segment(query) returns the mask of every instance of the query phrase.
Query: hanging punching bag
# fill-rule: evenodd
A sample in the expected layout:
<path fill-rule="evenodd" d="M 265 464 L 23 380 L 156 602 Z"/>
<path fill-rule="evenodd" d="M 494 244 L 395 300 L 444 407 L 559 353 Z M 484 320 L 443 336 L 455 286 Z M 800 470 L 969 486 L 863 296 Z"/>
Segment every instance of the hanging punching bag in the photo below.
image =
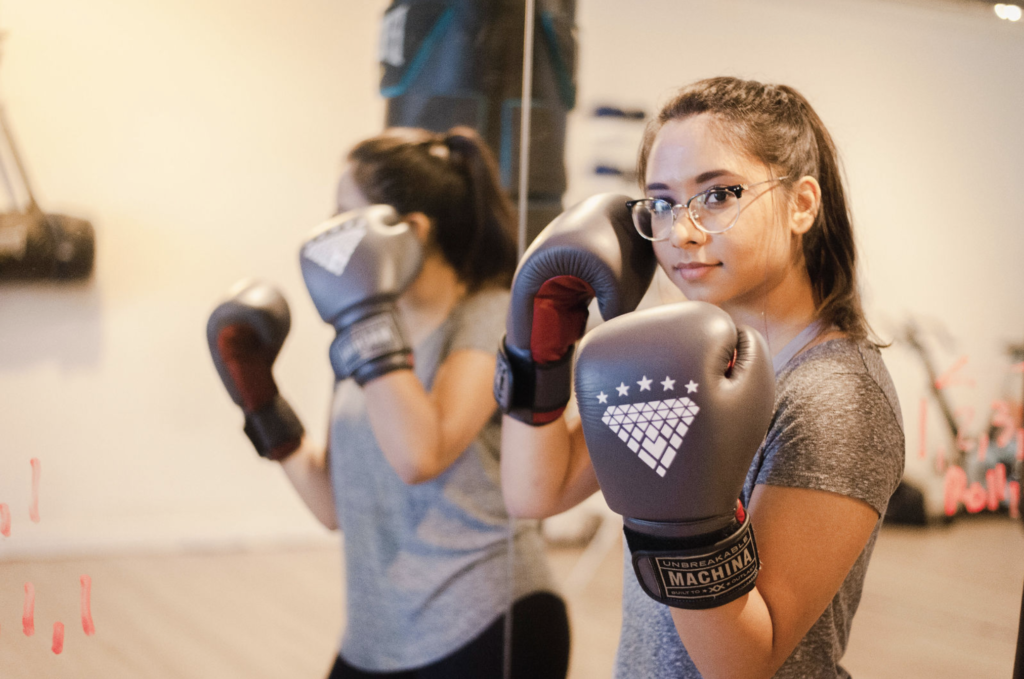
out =
<path fill-rule="evenodd" d="M 521 95 L 522 87 L 525 0 L 395 0 L 385 12 L 381 28 L 379 58 L 382 67 L 381 94 L 387 99 L 386 126 L 420 127 L 441 132 L 459 124 L 474 128 L 483 136 L 498 159 L 503 184 L 514 203 L 518 197 Z M 566 115 L 575 105 L 576 40 L 574 22 L 575 0 L 538 0 L 535 23 L 527 227 L 528 242 L 562 210 L 561 199 L 567 185 L 564 158 Z"/>

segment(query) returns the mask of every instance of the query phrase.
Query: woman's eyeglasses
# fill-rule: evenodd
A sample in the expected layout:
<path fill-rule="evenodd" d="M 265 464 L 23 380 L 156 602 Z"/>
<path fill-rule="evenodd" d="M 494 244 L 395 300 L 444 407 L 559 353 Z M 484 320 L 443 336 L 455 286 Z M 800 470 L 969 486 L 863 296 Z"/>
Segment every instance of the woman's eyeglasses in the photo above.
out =
<path fill-rule="evenodd" d="M 719 234 L 731 229 L 739 219 L 741 208 L 740 199 L 745 191 L 760 185 L 783 180 L 788 177 L 779 177 L 748 185 L 720 186 L 713 187 L 693 196 L 683 204 L 673 204 L 666 200 L 658 198 L 648 198 L 626 202 L 626 207 L 630 210 L 635 227 L 641 236 L 648 240 L 655 241 L 668 240 L 681 211 L 684 210 L 695 227 L 707 234 Z"/>

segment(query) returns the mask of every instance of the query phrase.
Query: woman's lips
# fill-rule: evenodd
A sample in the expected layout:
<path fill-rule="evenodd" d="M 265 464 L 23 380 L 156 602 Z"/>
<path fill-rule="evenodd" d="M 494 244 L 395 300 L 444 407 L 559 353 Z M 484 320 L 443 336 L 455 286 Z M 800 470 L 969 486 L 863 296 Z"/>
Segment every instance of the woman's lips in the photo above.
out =
<path fill-rule="evenodd" d="M 713 269 L 721 265 L 720 263 L 715 264 L 711 264 L 691 262 L 692 263 L 682 263 L 678 264 L 674 267 L 682 278 L 687 281 L 697 281 L 708 275 Z"/>

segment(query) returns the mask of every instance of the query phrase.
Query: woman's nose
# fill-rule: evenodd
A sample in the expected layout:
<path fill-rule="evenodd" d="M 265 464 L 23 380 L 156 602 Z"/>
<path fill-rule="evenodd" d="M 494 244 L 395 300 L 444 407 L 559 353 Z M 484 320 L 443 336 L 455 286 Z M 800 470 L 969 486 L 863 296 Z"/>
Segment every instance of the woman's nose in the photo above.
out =
<path fill-rule="evenodd" d="M 681 248 L 703 244 L 707 238 L 707 234 L 697 228 L 689 215 L 688 211 L 682 210 L 678 216 L 674 221 L 669 237 L 669 241 L 674 247 Z"/>

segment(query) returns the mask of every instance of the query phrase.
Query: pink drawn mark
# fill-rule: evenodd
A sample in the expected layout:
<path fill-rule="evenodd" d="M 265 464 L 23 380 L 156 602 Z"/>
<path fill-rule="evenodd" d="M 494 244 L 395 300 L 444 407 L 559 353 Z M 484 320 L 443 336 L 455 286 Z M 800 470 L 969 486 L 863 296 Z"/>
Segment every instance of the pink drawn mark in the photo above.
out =
<path fill-rule="evenodd" d="M 41 471 L 41 466 L 38 458 L 32 458 L 30 462 L 32 469 L 32 498 L 29 511 L 30 518 L 32 522 L 37 523 L 40 521 L 38 505 L 39 493 L 39 486 Z"/>
<path fill-rule="evenodd" d="M 983 510 L 987 503 L 987 492 L 980 482 L 974 482 L 963 495 L 962 501 L 967 511 L 972 514 L 977 513 Z"/>
<path fill-rule="evenodd" d="M 1016 433 L 1016 453 L 1015 458 L 1018 460 L 1024 460 L 1024 428 L 1019 428 Z"/>
<path fill-rule="evenodd" d="M 947 468 L 945 477 L 944 492 L 944 511 L 947 516 L 953 516 L 956 514 L 960 500 L 964 493 L 967 483 L 967 479 L 966 474 L 963 469 L 956 465 L 952 465 Z"/>
<path fill-rule="evenodd" d="M 35 630 L 34 625 L 34 615 L 35 593 L 34 586 L 30 583 L 25 583 L 25 597 L 22 622 L 23 622 L 23 631 L 26 636 L 32 636 Z"/>
<path fill-rule="evenodd" d="M 927 409 L 928 403 L 926 398 L 921 398 L 919 410 L 919 459 L 926 459 L 927 449 L 927 439 L 926 435 L 927 429 Z"/>
<path fill-rule="evenodd" d="M 1024 362 L 1023 362 L 1012 365 L 1010 368 L 1010 372 L 1017 372 L 1024 373 Z"/>
<path fill-rule="evenodd" d="M 0 503 L 0 533 L 5 537 L 10 537 L 11 531 L 11 517 L 9 508 L 7 504 Z"/>
<path fill-rule="evenodd" d="M 952 367 L 935 380 L 935 389 L 943 389 L 952 386 L 964 385 L 965 386 L 975 386 L 975 381 L 971 378 L 956 375 L 968 362 L 968 356 L 965 355 L 960 357 Z"/>
<path fill-rule="evenodd" d="M 1012 481 L 1008 484 L 1009 502 L 1009 514 L 1011 518 L 1019 518 L 1019 492 L 1020 490 L 1018 481 Z"/>
<path fill-rule="evenodd" d="M 974 441 L 968 438 L 963 435 L 963 429 L 969 426 L 973 420 L 975 415 L 975 409 L 971 406 L 963 406 L 954 410 L 954 417 L 958 423 L 956 443 L 959 450 L 966 452 L 970 450 L 974 445 Z M 961 414 L 966 414 L 966 421 L 962 422 Z"/>
<path fill-rule="evenodd" d="M 81 587 L 81 616 L 83 631 L 87 636 L 91 636 L 95 634 L 95 629 L 91 611 L 91 578 L 87 575 L 82 575 L 80 579 Z"/>
<path fill-rule="evenodd" d="M 977 449 L 978 447 L 978 461 L 983 462 L 985 461 L 990 441 L 988 433 L 983 433 L 979 439 Z"/>
<path fill-rule="evenodd" d="M 58 655 L 63 651 L 64 637 L 64 625 L 60 622 L 54 622 L 53 634 L 52 649 L 53 653 Z"/>

